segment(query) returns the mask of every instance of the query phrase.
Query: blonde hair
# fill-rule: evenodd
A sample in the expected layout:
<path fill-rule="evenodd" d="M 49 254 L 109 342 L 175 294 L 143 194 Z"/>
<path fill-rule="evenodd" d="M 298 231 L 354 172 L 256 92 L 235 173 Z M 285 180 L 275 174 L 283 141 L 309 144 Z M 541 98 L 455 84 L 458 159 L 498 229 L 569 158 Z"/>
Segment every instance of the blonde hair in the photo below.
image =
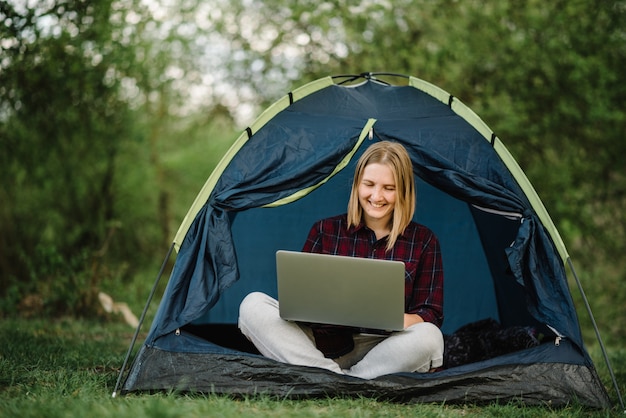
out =
<path fill-rule="evenodd" d="M 406 150 L 401 144 L 388 141 L 382 141 L 369 146 L 358 161 L 356 167 L 348 206 L 347 217 L 349 227 L 359 225 L 362 220 L 363 210 L 359 202 L 358 189 L 363 177 L 365 166 L 374 163 L 383 164 L 389 167 L 393 174 L 396 186 L 396 202 L 394 207 L 391 230 L 388 239 L 386 251 L 392 250 L 399 235 L 401 235 L 412 219 L 415 211 L 415 184 L 411 160 Z"/>

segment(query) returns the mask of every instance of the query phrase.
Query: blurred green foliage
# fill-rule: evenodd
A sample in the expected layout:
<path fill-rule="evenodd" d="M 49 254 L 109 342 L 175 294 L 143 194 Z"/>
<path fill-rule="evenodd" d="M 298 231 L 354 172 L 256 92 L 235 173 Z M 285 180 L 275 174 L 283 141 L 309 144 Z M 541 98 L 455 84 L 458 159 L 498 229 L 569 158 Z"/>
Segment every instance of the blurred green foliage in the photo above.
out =
<path fill-rule="evenodd" d="M 141 2 L 137 0 L 105 0 L 96 4 L 80 0 L 51 0 L 26 7 L 15 1 L 0 2 L 0 301 L 0 312 L 16 311 L 27 295 L 41 295 L 43 310 L 51 314 L 90 314 L 89 303 L 98 289 L 120 292 L 160 260 L 196 192 L 243 125 L 268 104 L 303 83 L 327 75 L 383 71 L 413 75 L 440 86 L 467 104 L 498 134 L 530 178 L 564 238 L 600 323 L 617 342 L 625 339 L 626 296 L 626 179 L 624 165 L 626 126 L 626 1 L 552 1 L 362 0 L 311 1 L 307 0 Z M 584 329 L 589 330 L 588 319 L 582 318 Z"/>
<path fill-rule="evenodd" d="M 206 135 L 213 135 L 213 143 L 222 144 L 218 154 L 223 153 L 228 143 L 223 141 L 224 133 L 209 127 L 209 118 L 201 113 L 182 116 L 175 114 L 188 93 L 176 90 L 175 78 L 165 75 L 172 61 L 188 69 L 193 68 L 183 59 L 175 59 L 184 50 L 176 37 L 153 25 L 148 33 L 146 27 L 153 18 L 141 2 L 105 0 L 96 4 L 82 1 L 54 1 L 35 3 L 1 2 L 0 7 L 0 145 L 0 281 L 0 312 L 55 315 L 93 315 L 97 310 L 96 295 L 98 291 L 129 282 L 137 273 L 153 263 L 168 246 L 173 224 L 185 214 L 179 207 L 188 206 L 218 157 L 205 156 L 206 166 L 191 173 L 180 160 L 185 160 L 195 143 L 206 140 Z M 197 162 L 193 155 L 203 155 L 195 149 L 187 161 Z M 181 185 L 185 189 L 172 197 Z M 157 34 L 168 39 L 163 44 Z M 217 117 L 210 126 L 218 127 Z"/>

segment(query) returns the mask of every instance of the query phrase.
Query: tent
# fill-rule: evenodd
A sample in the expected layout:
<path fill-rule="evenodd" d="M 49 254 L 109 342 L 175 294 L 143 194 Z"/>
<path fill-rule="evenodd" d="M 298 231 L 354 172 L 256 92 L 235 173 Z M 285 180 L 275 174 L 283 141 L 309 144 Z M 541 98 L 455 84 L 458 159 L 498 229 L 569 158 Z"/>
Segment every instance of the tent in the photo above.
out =
<path fill-rule="evenodd" d="M 592 407 L 607 407 L 611 403 L 585 347 L 567 281 L 565 266 L 571 264 L 563 241 L 534 189 L 498 137 L 463 103 L 434 85 L 414 77 L 369 73 L 352 76 L 326 77 L 298 88 L 269 107 L 236 141 L 207 180 L 182 223 L 165 261 L 175 248 L 177 254 L 171 276 L 146 339 L 139 350 L 121 388 L 121 394 L 135 391 L 176 390 L 236 395 L 265 394 L 282 397 L 365 396 L 411 402 L 483 402 L 518 400 L 526 404 L 564 405 L 575 401 Z M 263 291 L 276 297 L 275 252 L 279 249 L 300 250 L 311 224 L 320 218 L 345 212 L 355 162 L 370 142 L 384 140 L 398 141 L 410 151 L 418 189 L 416 220 L 432 229 L 439 238 L 443 255 L 445 278 L 444 334 L 453 336 L 457 329 L 489 319 L 505 329 L 533 329 L 543 336 L 540 343 L 426 374 L 402 373 L 366 380 L 335 374 L 325 370 L 279 363 L 261 356 L 239 332 L 236 326 L 239 302 L 251 291 Z M 136 337 L 136 333 L 116 386 L 116 393 Z M 404 81 L 391 85 L 388 79 Z"/>

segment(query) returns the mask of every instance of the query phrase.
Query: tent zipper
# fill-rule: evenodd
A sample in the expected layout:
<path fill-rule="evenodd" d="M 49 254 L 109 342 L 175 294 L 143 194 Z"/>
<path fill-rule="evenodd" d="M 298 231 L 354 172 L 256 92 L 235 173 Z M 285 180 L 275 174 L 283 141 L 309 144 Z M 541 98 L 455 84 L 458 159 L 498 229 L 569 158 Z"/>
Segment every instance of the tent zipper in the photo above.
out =
<path fill-rule="evenodd" d="M 559 346 L 562 339 L 565 339 L 566 337 L 551 326 L 547 324 L 546 324 L 548 328 L 553 331 L 556 336 L 554 342 L 555 346 Z"/>

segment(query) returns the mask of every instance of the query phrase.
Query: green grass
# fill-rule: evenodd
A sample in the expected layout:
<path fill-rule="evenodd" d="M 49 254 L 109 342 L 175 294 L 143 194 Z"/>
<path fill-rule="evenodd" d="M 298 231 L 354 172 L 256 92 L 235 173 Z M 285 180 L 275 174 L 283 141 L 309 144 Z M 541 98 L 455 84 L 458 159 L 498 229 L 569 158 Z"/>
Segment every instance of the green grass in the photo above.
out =
<path fill-rule="evenodd" d="M 175 393 L 135 394 L 113 398 L 111 395 L 133 331 L 127 325 L 117 322 L 92 321 L 68 319 L 46 320 L 4 319 L 0 324 L 0 417 L 244 417 L 248 416 L 263 417 L 458 417 L 462 416 L 491 417 L 591 417 L 624 416 L 616 411 L 594 411 L 575 405 L 558 409 L 519 406 L 514 404 L 485 406 L 432 404 L 406 404 L 385 402 L 365 398 L 347 399 L 284 400 L 265 397 L 234 399 L 225 396 Z M 622 389 L 625 382 L 626 351 L 622 349 L 610 350 Z M 599 372 L 607 383 L 604 369 L 599 366 Z M 610 386 L 609 392 L 614 399 L 615 393 Z"/>

